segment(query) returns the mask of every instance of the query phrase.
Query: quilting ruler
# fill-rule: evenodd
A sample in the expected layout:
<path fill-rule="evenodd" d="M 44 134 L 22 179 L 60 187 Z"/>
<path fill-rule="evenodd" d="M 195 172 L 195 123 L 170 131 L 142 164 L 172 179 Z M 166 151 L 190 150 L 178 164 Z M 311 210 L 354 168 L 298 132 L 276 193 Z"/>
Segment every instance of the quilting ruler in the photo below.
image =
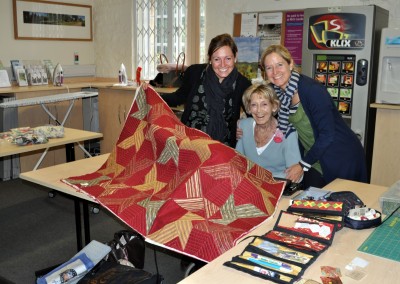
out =
<path fill-rule="evenodd" d="M 394 215 L 389 218 L 372 232 L 371 234 L 358 249 L 359 251 L 367 253 L 397 261 L 400 261 L 400 217 Z"/>

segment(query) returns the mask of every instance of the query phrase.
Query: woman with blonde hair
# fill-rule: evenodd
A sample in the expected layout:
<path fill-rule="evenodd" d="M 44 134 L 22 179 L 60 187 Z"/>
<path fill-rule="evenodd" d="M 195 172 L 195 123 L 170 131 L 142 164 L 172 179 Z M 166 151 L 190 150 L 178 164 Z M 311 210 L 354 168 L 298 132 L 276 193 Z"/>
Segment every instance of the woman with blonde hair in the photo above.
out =
<path fill-rule="evenodd" d="M 345 179 L 363 182 L 368 182 L 368 178 L 364 150 L 361 143 L 355 134 L 344 121 L 325 86 L 313 79 L 301 74 L 296 70 L 293 59 L 289 51 L 283 45 L 271 45 L 262 53 L 261 63 L 264 68 L 266 77 L 272 84 L 281 104 L 278 114 L 278 122 L 279 128 L 286 137 L 293 131 L 297 131 L 302 152 L 302 158 L 300 162 L 290 167 L 287 171 L 288 179 L 297 180 L 304 174 L 304 186 L 322 187 L 337 178 Z"/>
<path fill-rule="evenodd" d="M 274 115 L 278 112 L 280 103 L 272 86 L 264 82 L 255 84 L 249 87 L 245 92 L 242 98 L 246 113 L 253 116 L 239 121 L 239 126 L 243 131 L 243 136 L 237 141 L 236 149 L 248 158 L 271 172 L 274 177 L 283 178 L 287 178 L 286 169 L 293 165 L 297 164 L 301 159 L 297 134 L 295 131 L 285 137 L 282 132 L 278 127 L 278 122 Z"/>

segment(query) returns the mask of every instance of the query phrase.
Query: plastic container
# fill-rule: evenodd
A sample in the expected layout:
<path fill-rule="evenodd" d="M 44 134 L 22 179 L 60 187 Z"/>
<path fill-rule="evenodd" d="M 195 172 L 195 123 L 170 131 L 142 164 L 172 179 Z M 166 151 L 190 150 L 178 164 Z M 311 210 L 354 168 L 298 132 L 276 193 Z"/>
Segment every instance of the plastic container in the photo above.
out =
<path fill-rule="evenodd" d="M 382 209 L 382 213 L 386 215 L 390 214 L 400 206 L 400 180 L 399 180 L 390 187 L 386 192 L 382 194 L 379 200 L 380 201 L 380 205 Z M 396 216 L 400 216 L 400 209 L 395 213 L 393 214 Z"/>

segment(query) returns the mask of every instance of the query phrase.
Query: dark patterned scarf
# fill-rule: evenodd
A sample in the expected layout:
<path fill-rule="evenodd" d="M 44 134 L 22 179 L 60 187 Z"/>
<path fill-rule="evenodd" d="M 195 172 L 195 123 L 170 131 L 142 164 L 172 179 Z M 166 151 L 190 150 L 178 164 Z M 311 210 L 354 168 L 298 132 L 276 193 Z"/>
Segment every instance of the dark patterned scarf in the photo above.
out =
<path fill-rule="evenodd" d="M 225 108 L 227 101 L 232 99 L 238 75 L 238 71 L 235 67 L 230 74 L 220 83 L 218 78 L 211 66 L 208 66 L 204 79 L 203 84 L 205 91 L 207 108 L 209 120 L 207 127 L 207 133 L 214 139 L 225 143 L 229 134 L 229 127 L 227 122 L 228 112 L 232 112 L 232 105 L 230 105 L 230 111 Z"/>
<path fill-rule="evenodd" d="M 292 70 L 291 76 L 287 85 L 284 91 L 277 86 L 273 85 L 277 95 L 281 103 L 281 105 L 278 113 L 278 117 L 279 129 L 284 133 L 286 137 L 293 131 L 296 131 L 290 122 L 289 123 L 290 106 L 292 99 L 298 87 L 298 82 L 301 75 L 297 72 Z"/>

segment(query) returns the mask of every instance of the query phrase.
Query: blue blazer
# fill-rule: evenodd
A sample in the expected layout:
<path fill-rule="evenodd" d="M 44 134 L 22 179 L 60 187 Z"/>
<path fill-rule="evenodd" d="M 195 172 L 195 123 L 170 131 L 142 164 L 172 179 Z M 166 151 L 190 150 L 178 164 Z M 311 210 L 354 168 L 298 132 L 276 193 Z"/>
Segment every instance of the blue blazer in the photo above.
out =
<path fill-rule="evenodd" d="M 324 180 L 328 183 L 337 178 L 341 178 L 346 179 L 363 182 L 368 182 L 368 176 L 364 150 L 361 143 L 356 135 L 345 122 L 338 111 L 334 103 L 325 86 L 313 79 L 301 74 L 298 86 L 298 92 L 302 106 L 312 126 L 315 140 L 314 144 L 308 152 L 303 156 L 303 160 L 308 163 L 312 164 L 319 160 L 322 168 Z"/>

